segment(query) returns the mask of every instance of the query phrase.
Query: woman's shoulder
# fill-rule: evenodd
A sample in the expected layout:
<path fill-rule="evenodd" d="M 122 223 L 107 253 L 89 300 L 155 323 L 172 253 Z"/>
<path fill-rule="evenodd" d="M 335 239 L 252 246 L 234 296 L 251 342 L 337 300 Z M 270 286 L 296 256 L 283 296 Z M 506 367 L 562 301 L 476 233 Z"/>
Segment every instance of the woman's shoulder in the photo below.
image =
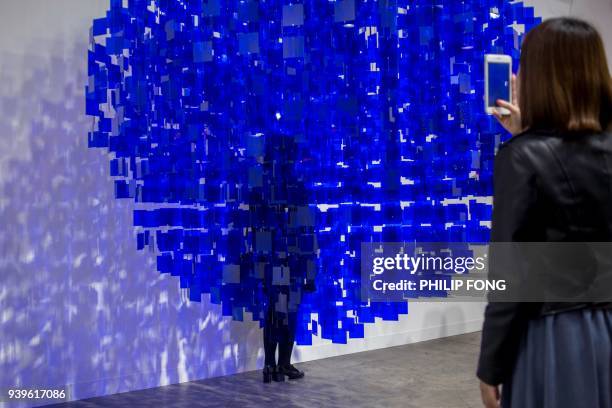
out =
<path fill-rule="evenodd" d="M 516 158 L 533 162 L 538 162 L 540 167 L 546 163 L 557 160 L 555 157 L 565 157 L 578 154 L 584 155 L 595 154 L 601 154 L 601 152 L 608 152 L 612 157 L 612 134 L 608 131 L 596 133 L 563 133 L 555 131 L 541 130 L 528 130 L 514 136 L 501 144 L 497 152 L 503 156 Z"/>
<path fill-rule="evenodd" d="M 601 132 L 585 132 L 580 133 L 576 132 L 570 133 L 571 132 L 564 133 L 553 130 L 535 130 L 529 129 L 514 136 L 502 143 L 502 146 L 512 146 L 516 148 L 528 148 L 533 146 L 554 145 L 554 143 L 562 143 L 602 141 L 608 141 L 612 143 L 612 130 L 605 130 Z"/>
<path fill-rule="evenodd" d="M 525 155 L 529 156 L 534 153 L 540 155 L 543 150 L 549 150 L 551 146 L 562 141 L 562 135 L 555 131 L 533 130 L 526 130 L 501 143 L 499 150 L 506 149 L 504 150 L 512 151 L 520 155 Z"/>

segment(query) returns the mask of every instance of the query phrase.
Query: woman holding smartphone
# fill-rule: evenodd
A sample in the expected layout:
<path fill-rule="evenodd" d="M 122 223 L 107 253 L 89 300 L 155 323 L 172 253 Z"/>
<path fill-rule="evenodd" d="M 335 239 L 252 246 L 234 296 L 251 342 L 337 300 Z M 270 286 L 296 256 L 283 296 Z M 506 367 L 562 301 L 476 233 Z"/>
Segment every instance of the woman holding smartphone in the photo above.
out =
<path fill-rule="evenodd" d="M 513 104 L 500 100 L 497 105 L 509 111 L 509 115 L 494 114 L 500 123 L 514 136 L 500 147 L 495 160 L 494 179 L 494 200 L 491 242 L 612 242 L 612 84 L 601 37 L 590 24 L 573 18 L 559 18 L 545 21 L 527 34 L 523 43 L 518 76 L 512 80 Z M 555 408 L 566 407 L 612 407 L 612 303 L 550 303 L 490 302 L 486 309 L 477 375 L 481 381 L 481 394 L 485 407 Z"/>

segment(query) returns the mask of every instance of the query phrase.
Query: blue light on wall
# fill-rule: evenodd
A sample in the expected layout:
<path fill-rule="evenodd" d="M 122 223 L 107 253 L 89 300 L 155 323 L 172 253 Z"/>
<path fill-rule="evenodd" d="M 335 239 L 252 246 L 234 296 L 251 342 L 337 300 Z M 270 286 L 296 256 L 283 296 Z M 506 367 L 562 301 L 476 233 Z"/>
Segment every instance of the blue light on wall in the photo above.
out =
<path fill-rule="evenodd" d="M 265 231 L 291 224 L 286 252 L 307 254 L 316 238 L 318 254 L 302 272 L 309 276 L 317 269 L 317 292 L 303 296 L 297 342 L 310 345 L 314 333 L 338 343 L 364 336 L 364 324 L 379 318 L 392 321 L 407 312 L 407 303 L 364 303 L 359 300 L 360 242 L 434 241 L 485 242 L 489 233 L 492 160 L 503 131 L 483 113 L 483 53 L 511 53 L 516 68 L 521 35 L 539 22 L 530 6 L 499 0 L 463 1 L 452 0 L 368 1 L 349 0 L 261 1 L 213 0 L 111 0 L 107 16 L 94 21 L 88 67 L 87 114 L 95 118 L 88 146 L 108 149 L 117 198 L 129 198 L 138 203 L 134 215 L 139 250 L 148 247 L 158 251 L 158 271 L 178 276 L 193 301 L 208 293 L 225 314 L 241 321 L 245 310 L 262 321 L 261 270 L 244 260 L 259 245 L 266 245 Z M 288 205 L 288 213 L 253 219 L 253 209 L 262 207 L 257 197 Z M 291 155 L 280 175 L 267 167 L 265 160 L 281 143 Z M 267 259 L 271 267 L 283 268 L 279 257 Z"/>

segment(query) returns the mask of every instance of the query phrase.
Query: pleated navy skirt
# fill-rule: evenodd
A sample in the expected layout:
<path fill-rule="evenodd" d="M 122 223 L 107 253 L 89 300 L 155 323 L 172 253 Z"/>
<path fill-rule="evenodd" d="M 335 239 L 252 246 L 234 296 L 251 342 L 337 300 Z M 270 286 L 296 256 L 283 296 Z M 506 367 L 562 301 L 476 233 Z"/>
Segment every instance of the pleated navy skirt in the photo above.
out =
<path fill-rule="evenodd" d="M 612 408 L 612 310 L 594 309 L 584 309 L 546 316 L 531 321 L 520 347 L 511 383 L 504 385 L 502 391 L 502 407 L 507 408 Z"/>

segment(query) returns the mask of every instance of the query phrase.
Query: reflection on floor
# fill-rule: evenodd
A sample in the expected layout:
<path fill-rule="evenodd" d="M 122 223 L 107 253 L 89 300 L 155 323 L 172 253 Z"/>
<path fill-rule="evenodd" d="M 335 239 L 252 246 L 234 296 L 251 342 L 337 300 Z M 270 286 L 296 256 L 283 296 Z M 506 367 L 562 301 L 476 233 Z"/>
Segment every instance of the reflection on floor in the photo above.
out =
<path fill-rule="evenodd" d="M 408 345 L 353 354 L 298 364 L 299 368 L 306 371 L 306 379 L 282 383 L 262 384 L 260 371 L 251 372 L 174 385 L 55 405 L 52 407 L 80 408 L 99 407 L 128 407 L 132 408 L 149 407 L 315 407 L 335 407 L 470 408 L 481 408 L 477 381 L 474 374 L 481 333 L 472 333 Z"/>

